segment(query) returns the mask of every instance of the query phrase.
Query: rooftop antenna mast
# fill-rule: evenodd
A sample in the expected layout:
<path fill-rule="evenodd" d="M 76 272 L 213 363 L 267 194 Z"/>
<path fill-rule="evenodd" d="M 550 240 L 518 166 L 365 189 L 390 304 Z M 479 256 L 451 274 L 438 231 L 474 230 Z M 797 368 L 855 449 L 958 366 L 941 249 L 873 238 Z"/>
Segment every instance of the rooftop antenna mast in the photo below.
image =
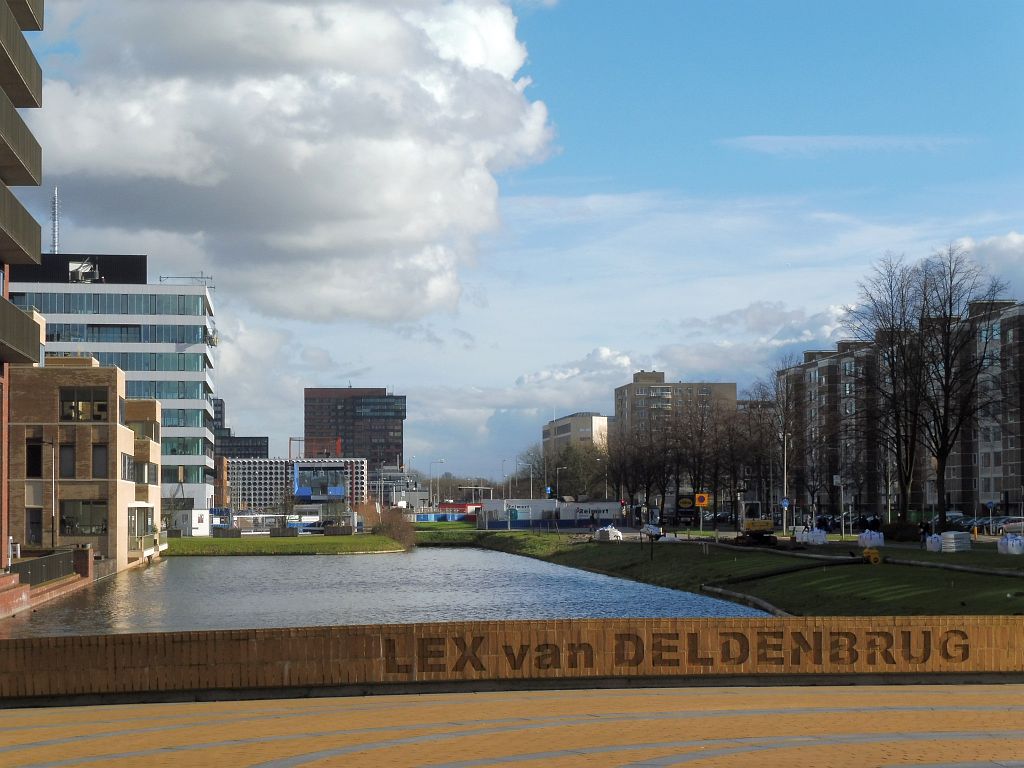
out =
<path fill-rule="evenodd" d="M 51 221 L 52 225 L 51 240 L 51 254 L 59 254 L 59 232 L 60 204 L 58 192 L 58 188 L 55 184 L 53 191 L 51 207 Z"/>

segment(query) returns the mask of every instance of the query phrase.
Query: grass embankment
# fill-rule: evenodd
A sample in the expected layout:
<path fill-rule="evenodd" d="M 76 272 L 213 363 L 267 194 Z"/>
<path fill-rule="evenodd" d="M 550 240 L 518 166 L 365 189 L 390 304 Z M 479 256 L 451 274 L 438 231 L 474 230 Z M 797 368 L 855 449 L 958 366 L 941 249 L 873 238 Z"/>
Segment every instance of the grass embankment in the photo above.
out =
<path fill-rule="evenodd" d="M 254 537 L 228 538 L 189 537 L 169 540 L 169 548 L 163 555 L 178 556 L 218 556 L 241 555 L 257 556 L 272 555 L 319 555 L 369 553 L 399 551 L 404 549 L 399 543 L 387 537 L 370 534 L 349 536 Z"/>
<path fill-rule="evenodd" d="M 417 543 L 423 546 L 473 546 L 529 556 L 564 565 L 671 588 L 699 592 L 703 584 L 718 583 L 735 592 L 756 596 L 793 615 L 947 615 L 970 614 L 991 615 L 1024 613 L 1024 579 L 1017 575 L 987 575 L 885 563 L 842 565 L 791 556 L 764 549 L 735 549 L 697 543 L 655 544 L 653 561 L 650 546 L 634 542 L 602 543 L 583 541 L 583 537 L 540 533 L 435 528 L 417 533 Z M 972 552 L 949 554 L 925 552 L 913 547 L 885 547 L 881 554 L 891 558 L 1000 570 L 1024 575 L 1022 558 L 997 555 L 994 544 L 980 544 Z M 861 554 L 854 540 L 805 549 L 809 553 L 846 557 Z"/>

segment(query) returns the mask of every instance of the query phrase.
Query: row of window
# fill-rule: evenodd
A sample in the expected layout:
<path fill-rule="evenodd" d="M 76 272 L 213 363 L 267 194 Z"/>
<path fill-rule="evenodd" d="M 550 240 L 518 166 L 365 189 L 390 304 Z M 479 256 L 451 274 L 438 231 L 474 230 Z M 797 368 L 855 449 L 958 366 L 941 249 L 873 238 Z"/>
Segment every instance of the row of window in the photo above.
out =
<path fill-rule="evenodd" d="M 204 400 L 212 403 L 212 395 L 205 382 L 179 381 L 126 381 L 126 393 L 129 398 L 136 399 L 181 399 Z"/>
<path fill-rule="evenodd" d="M 213 457 L 213 445 L 203 437 L 176 437 L 168 438 L 164 437 L 161 442 L 161 451 L 163 455 L 188 455 Z"/>
<path fill-rule="evenodd" d="M 161 469 L 161 483 L 168 484 L 186 483 L 193 484 L 202 484 L 208 482 L 207 473 L 207 468 L 202 466 L 184 465 L 164 465 Z"/>
<path fill-rule="evenodd" d="M 155 484 L 155 465 L 142 463 L 137 464 L 131 454 L 121 452 L 121 462 L 120 479 L 131 482 Z M 78 479 L 76 463 L 76 445 L 72 443 L 58 445 L 57 456 L 57 476 L 61 479 Z M 90 472 L 87 479 L 109 479 L 109 458 L 108 445 L 104 443 L 95 443 L 90 446 L 91 458 Z M 42 442 L 32 441 L 26 444 L 25 457 L 25 478 L 42 479 L 44 446 Z"/>
<path fill-rule="evenodd" d="M 207 329 L 202 325 L 97 325 L 58 323 L 48 323 L 46 329 L 46 342 L 124 343 L 164 343 L 193 344 L 204 343 L 208 338 Z"/>
<path fill-rule="evenodd" d="M 193 427 L 200 428 L 204 427 L 212 431 L 213 425 L 213 421 L 209 416 L 205 410 L 193 409 L 162 409 L 161 425 L 165 427 Z"/>
<path fill-rule="evenodd" d="M 125 371 L 204 371 L 208 369 L 207 355 L 199 353 L 159 353 L 127 352 L 97 352 L 92 354 L 103 366 L 116 366 Z"/>
<path fill-rule="evenodd" d="M 45 315 L 60 314 L 118 314 L 141 315 L 179 315 L 202 316 L 207 315 L 204 296 L 195 295 L 145 294 L 90 293 L 11 292 L 10 300 L 23 309 L 35 308 Z"/>

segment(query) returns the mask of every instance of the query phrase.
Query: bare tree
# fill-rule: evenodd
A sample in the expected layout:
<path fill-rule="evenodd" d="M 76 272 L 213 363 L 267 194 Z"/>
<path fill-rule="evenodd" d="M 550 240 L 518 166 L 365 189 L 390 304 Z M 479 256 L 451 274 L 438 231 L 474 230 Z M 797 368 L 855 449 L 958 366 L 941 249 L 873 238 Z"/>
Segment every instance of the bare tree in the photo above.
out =
<path fill-rule="evenodd" d="M 987 413 L 999 395 L 998 383 L 989 371 L 998 356 L 998 345 L 992 342 L 999 337 L 993 326 L 993 314 L 1001 307 L 998 298 L 1006 289 L 1006 283 L 988 275 L 959 245 L 951 245 L 925 260 L 919 272 L 924 318 L 920 331 L 924 373 L 922 442 L 934 461 L 940 527 L 946 524 L 946 467 L 963 429 L 976 423 L 980 414 Z"/>
<path fill-rule="evenodd" d="M 865 281 L 859 283 L 859 302 L 846 311 L 846 326 L 855 338 L 875 345 L 877 371 L 866 371 L 860 384 L 871 389 L 878 411 L 876 422 L 884 445 L 890 449 L 899 489 L 899 519 L 906 522 L 917 466 L 922 424 L 925 371 L 919 332 L 925 316 L 925 308 L 921 289 L 922 268 L 906 264 L 903 257 L 886 254 Z"/>

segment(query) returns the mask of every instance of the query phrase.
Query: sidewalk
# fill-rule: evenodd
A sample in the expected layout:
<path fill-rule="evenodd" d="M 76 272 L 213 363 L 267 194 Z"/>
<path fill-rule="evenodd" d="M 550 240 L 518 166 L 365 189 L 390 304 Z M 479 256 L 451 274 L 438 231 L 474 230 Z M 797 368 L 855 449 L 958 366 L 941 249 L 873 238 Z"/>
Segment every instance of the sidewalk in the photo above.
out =
<path fill-rule="evenodd" d="M 509 763 L 556 768 L 574 766 L 704 766 L 716 768 L 814 766 L 840 768 L 887 765 L 952 766 L 983 768 L 1020 764 L 1024 750 L 1024 685 L 924 686 L 882 686 L 715 688 L 645 688 L 611 690 L 504 692 L 106 706 L 5 711 L 0 723 L 0 762 L 5 766 L 93 766 L 100 764 L 199 766 L 345 766 L 349 768 L 392 766 L 454 768 Z"/>

